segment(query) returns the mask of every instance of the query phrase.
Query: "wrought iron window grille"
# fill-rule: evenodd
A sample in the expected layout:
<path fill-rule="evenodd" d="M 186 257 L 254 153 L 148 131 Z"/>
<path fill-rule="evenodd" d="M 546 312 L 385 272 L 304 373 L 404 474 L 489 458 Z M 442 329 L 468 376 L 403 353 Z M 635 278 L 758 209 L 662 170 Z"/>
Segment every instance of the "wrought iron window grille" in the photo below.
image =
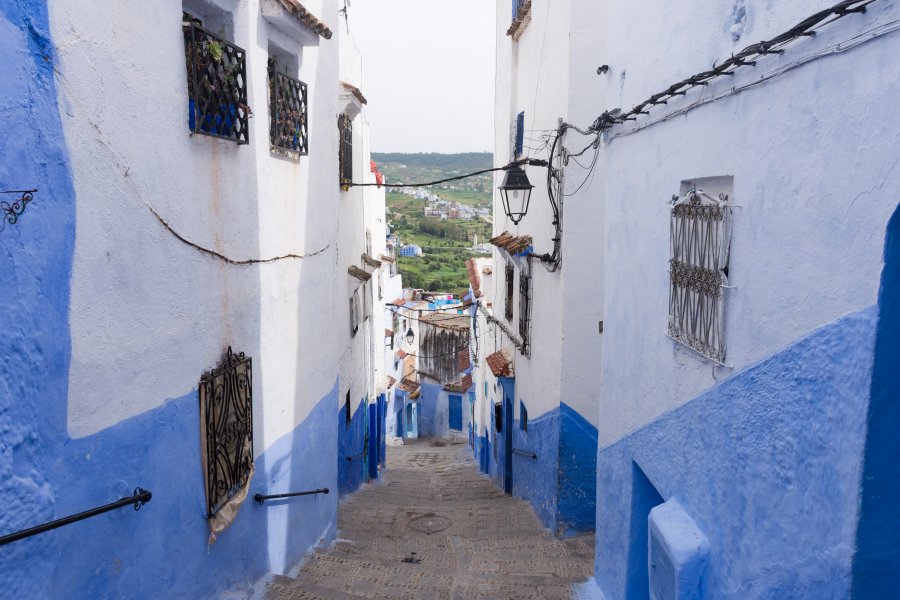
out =
<path fill-rule="evenodd" d="M 307 84 L 278 71 L 277 61 L 270 57 L 268 63 L 269 103 L 270 115 L 270 143 L 273 151 L 295 158 L 309 154 Z"/>
<path fill-rule="evenodd" d="M 512 322 L 513 318 L 513 300 L 514 278 L 515 270 L 512 264 L 507 262 L 505 270 L 506 297 L 505 308 L 505 313 L 504 315 L 507 322 Z"/>
<path fill-rule="evenodd" d="M 229 346 L 218 366 L 201 377 L 199 388 L 199 395 L 205 464 L 205 476 L 207 503 L 207 517 L 212 518 L 249 480 L 253 466 L 252 385 L 252 361 L 242 353 L 234 354 Z"/>
<path fill-rule="evenodd" d="M 37 192 L 37 189 L 29 190 L 12 190 L 0 191 L 0 194 L 7 194 L 20 195 L 20 197 L 10 202 L 4 201 L 0 201 L 0 232 L 2 232 L 7 224 L 13 225 L 17 223 L 20 217 L 26 209 L 28 204 L 33 200 L 33 194 Z"/>
<path fill-rule="evenodd" d="M 189 127 L 191 132 L 233 141 L 241 145 L 249 143 L 249 119 L 252 113 L 247 103 L 246 52 L 241 48 L 202 28 L 196 19 L 187 17 L 183 22 L 189 98 Z"/>
<path fill-rule="evenodd" d="M 692 190 L 681 197 L 673 196 L 671 207 L 670 230 L 670 291 L 667 335 L 718 364 L 724 364 L 726 353 L 724 325 L 725 321 L 725 305 L 724 290 L 728 285 L 728 276 L 731 230 L 731 208 L 728 204 L 728 196 L 724 194 L 714 197 L 701 191 Z"/>
<path fill-rule="evenodd" d="M 340 139 L 339 150 L 339 157 L 340 183 L 341 189 L 345 191 L 349 190 L 353 180 L 353 144 L 352 121 L 349 116 L 345 114 L 340 114 L 338 121 L 338 126 Z"/>
<path fill-rule="evenodd" d="M 519 279 L 519 336 L 522 343 L 520 350 L 522 354 L 526 354 L 529 343 L 530 310 L 531 306 L 531 277 L 521 272 Z"/>

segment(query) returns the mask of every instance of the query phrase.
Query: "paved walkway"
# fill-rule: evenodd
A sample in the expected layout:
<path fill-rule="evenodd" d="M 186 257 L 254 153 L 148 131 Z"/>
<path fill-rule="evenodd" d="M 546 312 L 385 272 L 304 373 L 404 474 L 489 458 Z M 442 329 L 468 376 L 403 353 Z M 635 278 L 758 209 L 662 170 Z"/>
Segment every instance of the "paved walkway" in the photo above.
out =
<path fill-rule="evenodd" d="M 366 486 L 340 504 L 338 516 L 338 539 L 331 547 L 311 553 L 296 579 L 276 577 L 268 587 L 267 598 L 274 600 L 383 598 L 437 599 L 542 599 L 572 598 L 571 584 L 586 580 L 593 572 L 593 537 L 557 540 L 540 523 L 529 503 L 506 495 L 478 471 L 473 460 L 465 458 L 465 445 L 442 446 L 443 440 L 422 440 L 412 445 L 388 448 L 388 468 L 381 483 Z"/>

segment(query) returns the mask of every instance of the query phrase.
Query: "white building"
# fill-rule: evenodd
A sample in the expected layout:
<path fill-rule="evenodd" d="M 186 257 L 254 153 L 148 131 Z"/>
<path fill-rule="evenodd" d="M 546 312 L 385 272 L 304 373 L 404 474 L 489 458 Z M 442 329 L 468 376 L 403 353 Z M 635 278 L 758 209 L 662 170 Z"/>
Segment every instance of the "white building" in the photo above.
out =
<path fill-rule="evenodd" d="M 607 597 L 815 598 L 890 595 L 891 584 L 878 531 L 894 522 L 889 505 L 898 495 L 885 462 L 898 445 L 883 425 L 896 357 L 895 308 L 890 291 L 896 266 L 884 261 L 885 231 L 897 200 L 900 110 L 897 102 L 900 10 L 894 3 L 810 0 L 777 7 L 758 0 L 701 2 L 654 11 L 633 3 L 537 2 L 499 1 L 496 166 L 519 156 L 547 160 L 557 170 L 565 158 L 544 149 L 564 123 L 560 142 L 570 156 L 560 184 L 549 187 L 560 204 L 561 231 L 547 196 L 546 168 L 526 168 L 535 188 L 527 215 L 515 226 L 496 197 L 495 242 L 493 304 L 502 339 L 495 347 L 513 361 L 512 374 L 496 391 L 480 391 L 479 402 L 501 401 L 502 433 L 479 411 L 489 453 L 484 467 L 515 493 L 530 500 L 547 525 L 563 530 L 575 504 L 567 497 L 596 453 L 596 581 Z M 552 416 L 570 403 L 597 437 L 594 448 L 576 442 Z M 576 476 L 551 476 L 574 456 Z M 552 247 L 551 238 L 561 236 L 560 254 L 540 260 Z"/>
<path fill-rule="evenodd" d="M 206 597 L 294 567 L 312 545 L 335 536 L 338 493 L 359 484 L 372 451 L 350 468 L 344 458 L 361 445 L 365 427 L 344 425 L 344 403 L 378 405 L 374 375 L 384 331 L 368 324 L 351 339 L 348 302 L 355 290 L 346 273 L 350 264 L 376 274 L 362 291 L 370 324 L 374 300 L 397 279 L 361 260 L 384 252 L 383 193 L 375 188 L 341 193 L 338 118 L 360 110 L 360 56 L 347 42 L 337 3 L 330 0 L 161 0 L 119 5 L 30 0 L 0 11 L 0 53 L 4 123 L 15 123 L 15 145 L 2 141 L 0 167 L 0 190 L 27 185 L 38 190 L 27 212 L 4 232 L 4 306 L 17 307 L 0 320 L 1 363 L 16 367 L 4 373 L 2 391 L 4 448 L 16 447 L 16 466 L 3 457 L 0 494 L 12 499 L 0 519 L 4 534 L 131 496 L 137 487 L 152 491 L 152 502 L 137 513 L 123 511 L 18 542 L 0 557 L 0 585 L 19 597 L 60 597 L 61 589 L 101 597 L 149 597 L 163 586 L 170 597 Z M 352 124 L 352 164 L 359 181 L 370 182 L 365 118 L 357 114 Z M 253 496 L 316 490 L 320 493 L 279 503 L 256 504 Z"/>

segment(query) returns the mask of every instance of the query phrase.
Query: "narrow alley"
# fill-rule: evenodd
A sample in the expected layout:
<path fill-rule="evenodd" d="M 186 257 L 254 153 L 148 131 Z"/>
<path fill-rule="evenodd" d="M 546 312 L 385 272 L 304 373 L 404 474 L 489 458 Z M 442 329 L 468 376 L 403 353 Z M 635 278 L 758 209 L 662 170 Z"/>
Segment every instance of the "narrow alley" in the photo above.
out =
<path fill-rule="evenodd" d="M 542 525 L 528 502 L 503 493 L 479 472 L 464 444 L 449 444 L 443 439 L 425 439 L 388 449 L 386 473 L 382 482 L 367 485 L 340 505 L 338 513 L 338 538 L 331 546 L 310 554 L 296 579 L 277 576 L 270 585 L 267 598 L 273 600 L 379 598 L 442 599 L 553 599 L 572 598 L 572 584 L 589 579 L 593 568 L 593 535 L 584 535 L 559 541 Z"/>

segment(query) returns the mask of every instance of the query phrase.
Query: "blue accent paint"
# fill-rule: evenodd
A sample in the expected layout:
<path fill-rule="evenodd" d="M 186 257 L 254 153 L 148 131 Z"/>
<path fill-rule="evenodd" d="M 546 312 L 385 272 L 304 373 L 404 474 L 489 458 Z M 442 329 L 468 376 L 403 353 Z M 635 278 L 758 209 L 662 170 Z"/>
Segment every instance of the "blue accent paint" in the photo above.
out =
<path fill-rule="evenodd" d="M 463 426 L 462 403 L 462 397 L 459 395 L 449 395 L 448 398 L 449 409 L 449 414 L 448 418 L 449 422 L 449 429 L 458 431 L 462 431 Z"/>
<path fill-rule="evenodd" d="M 367 405 L 364 399 L 358 405 L 352 416 L 349 427 L 346 423 L 346 409 L 343 404 L 338 414 L 337 425 L 338 450 L 337 457 L 338 489 L 341 497 L 347 494 L 354 492 L 366 481 L 366 460 L 367 446 L 366 442 L 367 422 Z"/>
<path fill-rule="evenodd" d="M 522 430 L 520 419 L 511 424 L 514 448 L 537 454 L 537 459 L 519 455 L 512 455 L 512 493 L 530 502 L 544 525 L 555 532 L 557 526 L 559 454 L 559 411 L 555 409 L 529 421 L 527 432 Z"/>
<path fill-rule="evenodd" d="M 4 307 L 0 318 L 0 487 L 0 532 L 11 532 L 62 516 L 57 503 L 67 494 L 53 472 L 67 440 L 66 429 L 68 375 L 71 343 L 68 315 L 75 228 L 75 199 L 62 126 L 60 121 L 54 77 L 56 55 L 50 39 L 47 4 L 42 0 L 0 2 L 0 120 L 5 126 L 0 141 L 0 189 L 39 189 L 16 225 L 7 224 L 0 238 L 0 306 Z M 60 560 L 61 550 L 58 535 L 46 534 L 0 549 L 0 586 L 5 596 L 19 598 L 47 598 Z"/>
<path fill-rule="evenodd" d="M 857 548 L 853 564 L 853 598 L 887 598 L 896 594 L 900 564 L 900 481 L 897 474 L 900 457 L 900 359 L 900 238 L 900 209 L 897 209 L 888 225 L 884 256 L 884 266 L 879 297 L 879 316 L 871 390 L 861 496 L 861 511 L 857 535 Z"/>
<path fill-rule="evenodd" d="M 443 393 L 443 388 L 439 385 L 432 383 L 422 383 L 420 396 L 417 402 L 418 406 L 418 432 L 420 437 L 442 437 L 449 433 L 449 407 L 447 399 L 447 394 Z"/>
<path fill-rule="evenodd" d="M 627 540 L 628 547 L 627 562 L 627 587 L 626 597 L 630 600 L 649 600 L 648 538 L 648 524 L 650 511 L 656 506 L 663 504 L 664 500 L 657 490 L 636 463 L 632 463 L 631 503 L 629 532 Z"/>
<path fill-rule="evenodd" d="M 500 380 L 504 395 L 502 403 L 503 411 L 502 435 L 498 436 L 504 441 L 499 449 L 503 464 L 503 488 L 505 493 L 510 494 L 513 492 L 513 468 L 512 464 L 513 436 L 514 421 L 513 414 L 514 382 L 511 379 Z"/>
<path fill-rule="evenodd" d="M 386 442 L 387 420 L 387 402 L 385 394 L 383 394 L 378 397 L 379 414 L 378 427 L 379 449 L 380 465 L 382 469 L 386 468 Z"/>
<path fill-rule="evenodd" d="M 562 402 L 559 411 L 559 490 L 557 531 L 563 534 L 591 531 L 595 530 L 596 510 L 596 476 L 598 440 L 598 429 L 574 409 Z"/>
<path fill-rule="evenodd" d="M 845 317 L 815 331 L 779 353 L 732 376 L 677 409 L 598 452 L 596 557 L 595 579 L 608 598 L 626 598 L 628 565 L 625 543 L 631 521 L 633 462 L 638 463 L 664 499 L 675 497 L 710 541 L 710 563 L 701 593 L 705 598 L 843 598 L 848 597 L 869 394 L 871 383 L 877 312 L 873 307 Z"/>
<path fill-rule="evenodd" d="M 380 438 L 378 433 L 379 425 L 379 411 L 380 401 L 368 406 L 369 418 L 369 422 L 368 429 L 370 433 L 368 437 L 367 459 L 368 473 L 368 479 L 373 480 L 378 479 L 378 470 L 380 462 L 379 452 L 380 446 Z"/>

